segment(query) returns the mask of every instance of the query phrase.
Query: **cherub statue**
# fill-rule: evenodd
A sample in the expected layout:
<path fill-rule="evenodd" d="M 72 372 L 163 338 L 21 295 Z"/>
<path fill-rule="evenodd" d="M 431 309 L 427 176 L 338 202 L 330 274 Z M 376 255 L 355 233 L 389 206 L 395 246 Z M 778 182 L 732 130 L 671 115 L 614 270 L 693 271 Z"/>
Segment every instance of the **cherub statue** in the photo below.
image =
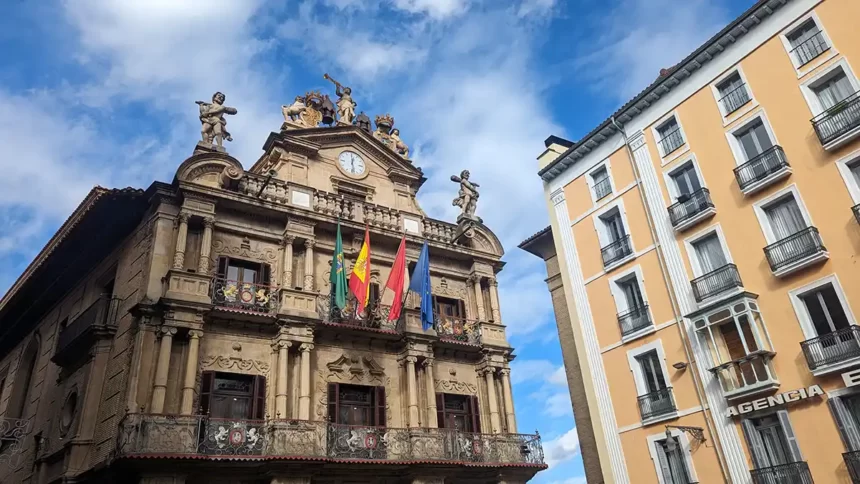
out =
<path fill-rule="evenodd" d="M 201 132 L 203 141 L 211 146 L 215 140 L 219 148 L 223 148 L 223 140 L 232 141 L 232 137 L 226 129 L 227 122 L 224 118 L 224 114 L 234 115 L 238 113 L 236 108 L 224 106 L 225 96 L 222 92 L 216 92 L 212 97 L 212 103 L 206 103 L 202 101 L 195 101 L 199 105 L 200 113 L 199 118 L 202 124 Z"/>
<path fill-rule="evenodd" d="M 479 196 L 477 189 L 480 185 L 469 181 L 470 173 L 468 170 L 463 170 L 458 178 L 455 174 L 451 176 L 451 180 L 460 184 L 460 188 L 458 193 L 458 197 L 452 201 L 452 205 L 461 207 L 461 213 L 458 217 L 458 220 L 464 218 L 475 219 L 474 212 L 475 214 L 477 200 Z"/>
<path fill-rule="evenodd" d="M 307 108 L 303 96 L 298 95 L 293 103 L 289 106 L 285 105 L 282 106 L 282 110 L 285 120 L 286 121 L 297 122 L 301 122 L 301 115 Z"/>
<path fill-rule="evenodd" d="M 355 114 L 356 103 L 351 96 L 352 91 L 350 87 L 345 87 L 331 77 L 327 74 L 324 74 L 324 78 L 335 84 L 338 99 L 336 103 L 337 107 L 337 112 L 341 122 L 345 124 L 352 124 Z"/>
<path fill-rule="evenodd" d="M 403 142 L 399 135 L 400 133 L 398 128 L 394 128 L 389 135 L 391 143 L 390 147 L 396 152 L 404 158 L 408 159 L 409 155 L 409 149 L 407 145 Z"/>

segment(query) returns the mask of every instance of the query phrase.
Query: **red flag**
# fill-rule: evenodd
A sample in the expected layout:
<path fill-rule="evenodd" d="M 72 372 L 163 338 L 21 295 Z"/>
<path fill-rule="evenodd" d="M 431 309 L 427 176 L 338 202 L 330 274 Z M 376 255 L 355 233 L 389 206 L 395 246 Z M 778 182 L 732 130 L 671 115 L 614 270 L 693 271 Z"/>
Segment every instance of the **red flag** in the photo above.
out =
<path fill-rule="evenodd" d="M 349 289 L 355 296 L 357 300 L 357 309 L 356 314 L 360 314 L 364 309 L 368 302 L 370 282 L 370 253 L 369 230 L 366 226 L 365 238 L 352 271 L 349 281 Z"/>
<path fill-rule="evenodd" d="M 403 300 L 402 296 L 405 277 L 406 266 L 405 251 L 405 235 L 401 240 L 392 268 L 385 286 L 385 288 L 394 291 L 394 299 L 392 303 L 388 317 L 388 321 L 394 321 L 398 319 L 402 308 Z"/>

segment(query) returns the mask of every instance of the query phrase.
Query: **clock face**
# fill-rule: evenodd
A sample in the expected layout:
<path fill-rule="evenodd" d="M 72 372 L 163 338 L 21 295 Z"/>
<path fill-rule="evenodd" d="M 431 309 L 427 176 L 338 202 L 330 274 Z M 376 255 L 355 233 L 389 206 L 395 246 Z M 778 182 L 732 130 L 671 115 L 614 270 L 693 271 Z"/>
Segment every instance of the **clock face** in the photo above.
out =
<path fill-rule="evenodd" d="M 344 151 L 339 156 L 338 162 L 343 170 L 348 173 L 354 175 L 360 175 L 364 173 L 366 169 L 365 161 L 356 153 L 349 151 Z"/>

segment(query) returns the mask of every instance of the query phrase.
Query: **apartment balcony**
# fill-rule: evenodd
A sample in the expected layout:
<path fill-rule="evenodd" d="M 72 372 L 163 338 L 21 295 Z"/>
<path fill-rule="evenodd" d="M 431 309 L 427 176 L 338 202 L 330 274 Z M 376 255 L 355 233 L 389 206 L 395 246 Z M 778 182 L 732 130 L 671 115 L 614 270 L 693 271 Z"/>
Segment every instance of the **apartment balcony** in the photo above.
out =
<path fill-rule="evenodd" d="M 345 326 L 356 329 L 395 334 L 399 333 L 400 327 L 398 323 L 404 316 L 394 321 L 388 321 L 390 306 L 384 305 L 378 300 L 367 306 L 363 312 L 358 313 L 355 298 L 351 296 L 347 297 L 346 306 L 342 309 L 331 303 L 332 296 L 327 294 L 317 296 L 317 311 L 325 324 Z"/>
<path fill-rule="evenodd" d="M 594 197 L 595 201 L 599 201 L 612 193 L 612 188 L 610 178 L 607 176 L 597 181 L 596 181 L 592 188 L 594 192 Z"/>
<path fill-rule="evenodd" d="M 711 199 L 709 191 L 704 187 L 690 194 L 679 197 L 678 202 L 668 207 L 668 210 L 671 222 L 676 231 L 683 231 L 716 214 L 716 209 Z"/>
<path fill-rule="evenodd" d="M 670 387 L 654 392 L 650 393 L 638 397 L 638 403 L 641 419 L 643 424 L 647 424 L 668 419 L 677 416 L 677 411 L 672 392 L 672 388 Z"/>
<path fill-rule="evenodd" d="M 0 466 L 8 465 L 9 469 L 17 468 L 23 461 L 26 439 L 29 436 L 31 428 L 31 420 L 24 419 L 0 418 Z"/>
<path fill-rule="evenodd" d="M 679 127 L 668 133 L 659 141 L 664 157 L 675 151 L 684 144 L 684 139 L 681 132 L 680 127 Z"/>
<path fill-rule="evenodd" d="M 237 281 L 216 276 L 212 284 L 212 303 L 218 307 L 247 312 L 274 315 L 279 308 L 277 287 L 268 285 Z"/>
<path fill-rule="evenodd" d="M 103 295 L 71 321 L 59 333 L 56 351 L 52 358 L 53 362 L 60 366 L 65 366 L 72 363 L 83 355 L 88 354 L 87 349 L 98 339 L 112 336 L 116 330 L 119 307 L 121 300 L 117 298 L 113 298 L 108 295 Z"/>
<path fill-rule="evenodd" d="M 632 255 L 632 248 L 629 235 L 624 235 L 623 237 L 609 244 L 601 249 L 601 253 L 603 264 L 605 269 L 613 265 L 619 264 L 623 260 Z"/>
<path fill-rule="evenodd" d="M 725 94 L 719 101 L 723 107 L 726 118 L 728 116 L 742 107 L 751 100 L 746 84 L 742 82 L 742 84 Z"/>
<path fill-rule="evenodd" d="M 829 150 L 843 145 L 860 134 L 860 90 L 817 116 L 811 120 L 816 133 L 824 149 Z"/>
<path fill-rule="evenodd" d="M 767 187 L 791 174 L 791 169 L 783 149 L 777 145 L 765 151 L 734 169 L 734 173 L 740 189 L 744 195 L 749 195 Z"/>
<path fill-rule="evenodd" d="M 860 326 L 853 325 L 849 327 L 802 342 L 801 347 L 806 358 L 809 369 L 816 376 L 842 370 L 846 367 L 860 363 Z"/>
<path fill-rule="evenodd" d="M 791 50 L 790 54 L 794 57 L 797 65 L 801 67 L 807 64 L 829 49 L 829 46 L 823 36 L 822 32 L 820 30 L 814 34 Z"/>
<path fill-rule="evenodd" d="M 751 470 L 751 475 L 753 484 L 814 484 L 809 468 L 806 462 L 798 462 Z"/>
<path fill-rule="evenodd" d="M 737 267 L 733 264 L 726 264 L 726 265 L 692 280 L 691 283 L 695 300 L 700 303 L 705 300 L 718 296 L 743 287 L 743 285 Z"/>
<path fill-rule="evenodd" d="M 780 277 L 793 273 L 829 258 L 827 250 L 822 241 L 817 228 L 813 227 L 809 227 L 765 247 L 764 251 L 771 269 L 775 276 Z"/>
<path fill-rule="evenodd" d="M 481 338 L 480 327 L 477 320 L 453 317 L 436 314 L 436 331 L 440 340 L 464 343 L 476 345 L 481 345 Z"/>
<path fill-rule="evenodd" d="M 852 207 L 852 209 L 853 215 L 854 213 L 855 221 L 856 219 L 859 225 L 860 223 L 860 204 L 858 204 Z"/>
<path fill-rule="evenodd" d="M 768 351 L 756 351 L 745 356 L 719 365 L 708 370 L 717 377 L 721 385 L 724 396 L 728 399 L 732 399 L 770 392 L 778 388 L 779 384 L 772 367 L 772 359 L 776 354 Z"/>
<path fill-rule="evenodd" d="M 618 322 L 621 330 L 622 340 L 628 340 L 633 338 L 646 332 L 645 330 L 653 328 L 653 323 L 650 317 L 648 304 L 643 306 L 635 307 L 617 315 Z"/>
<path fill-rule="evenodd" d="M 411 429 L 340 425 L 323 421 L 214 419 L 203 416 L 188 416 L 133 414 L 126 417 L 121 426 L 117 452 L 120 457 L 141 456 L 165 456 L 225 459 L 255 455 L 260 460 L 306 459 L 317 461 L 359 460 L 371 462 L 413 464 L 430 462 L 455 464 L 470 463 L 544 466 L 544 458 L 540 435 L 466 433 L 451 429 L 419 428 Z"/>
<path fill-rule="evenodd" d="M 849 473 L 851 480 L 852 484 L 860 484 L 860 451 L 852 451 L 841 454 L 843 455 L 843 460 Z"/>

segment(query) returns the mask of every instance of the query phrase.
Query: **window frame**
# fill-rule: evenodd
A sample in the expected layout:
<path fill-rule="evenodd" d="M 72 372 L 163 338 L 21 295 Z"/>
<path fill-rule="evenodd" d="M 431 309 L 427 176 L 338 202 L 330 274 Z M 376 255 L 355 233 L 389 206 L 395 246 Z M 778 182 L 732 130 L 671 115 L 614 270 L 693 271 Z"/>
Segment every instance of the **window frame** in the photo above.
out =
<path fill-rule="evenodd" d="M 688 476 L 691 482 L 699 482 L 694 466 L 689 439 L 685 432 L 681 430 L 672 428 L 668 429 L 672 436 L 677 439 L 684 458 Z M 649 450 L 649 454 L 654 465 L 658 480 L 658 484 L 673 484 L 665 482 L 659 463 L 656 446 L 658 442 L 666 440 L 666 432 L 660 432 L 660 433 L 649 435 L 646 439 Z"/>
<path fill-rule="evenodd" d="M 609 234 L 606 228 L 604 220 L 604 216 L 610 212 L 617 209 L 622 221 L 625 231 L 625 235 L 630 236 L 631 247 L 632 249 L 632 238 L 624 204 L 623 199 L 618 199 L 611 202 L 592 214 L 592 218 L 596 232 L 597 232 L 599 245 L 601 249 L 614 241 L 609 240 Z"/>
<path fill-rule="evenodd" d="M 825 112 L 814 90 L 817 86 L 835 76 L 836 70 L 842 70 L 855 92 L 860 91 L 860 81 L 856 76 L 847 59 L 843 57 L 825 68 L 799 85 L 802 94 L 809 108 L 812 118 L 816 117 Z"/>
<path fill-rule="evenodd" d="M 662 343 L 662 339 L 659 338 L 652 342 L 629 350 L 627 352 L 628 364 L 633 375 L 635 387 L 637 392 L 637 397 L 649 394 L 645 380 L 645 376 L 642 372 L 641 366 L 636 357 L 642 355 L 651 351 L 656 350 L 667 389 L 673 388 L 672 382 L 667 368 L 665 352 Z"/>
<path fill-rule="evenodd" d="M 669 205 L 673 204 L 678 202 L 679 191 L 674 179 L 673 175 L 683 169 L 689 164 L 691 164 L 698 178 L 701 188 L 708 188 L 698 162 L 696 155 L 692 153 L 688 153 L 687 155 L 679 158 L 680 161 L 673 163 L 670 167 L 664 168 L 663 175 L 669 197 Z"/>
<path fill-rule="evenodd" d="M 826 285 L 831 285 L 835 292 L 848 321 L 849 325 L 857 325 L 857 321 L 851 308 L 837 275 L 831 274 L 800 287 L 795 288 L 788 291 L 791 302 L 799 324 L 806 340 L 820 337 L 815 328 L 808 310 L 801 297 L 806 294 Z"/>
<path fill-rule="evenodd" d="M 855 179 L 854 175 L 851 173 L 851 169 L 849 165 L 854 164 L 860 165 L 860 148 L 840 158 L 836 163 L 837 168 L 845 183 L 854 205 L 860 204 L 860 180 Z"/>
<path fill-rule="evenodd" d="M 610 290 L 612 296 L 615 302 L 616 309 L 618 314 L 628 311 L 632 308 L 627 307 L 626 297 L 619 284 L 629 279 L 635 279 L 639 287 L 639 291 L 646 306 L 648 306 L 648 311 L 650 315 L 651 310 L 648 297 L 645 288 L 643 272 L 640 264 L 615 275 L 609 278 Z"/>
<path fill-rule="evenodd" d="M 616 186 L 612 175 L 610 159 L 607 159 L 594 166 L 586 172 L 586 181 L 591 199 L 593 204 L 597 204 L 601 200 L 606 199 L 617 193 Z M 596 196 L 594 188 L 597 180 L 594 179 L 594 174 L 600 170 L 605 168 L 611 189 L 609 194 L 599 199 Z"/>
<path fill-rule="evenodd" d="M 773 146 L 781 146 L 770 123 L 766 113 L 762 107 L 759 107 L 754 110 L 753 114 L 746 118 L 741 122 L 729 129 L 725 134 L 735 160 L 735 167 L 740 166 L 748 162 L 744 151 L 737 134 L 748 129 L 757 121 L 761 121 L 769 138 Z"/>
<path fill-rule="evenodd" d="M 793 196 L 797 204 L 806 225 L 806 228 L 815 227 L 809 212 L 799 193 L 796 184 L 792 184 L 784 188 L 765 198 L 754 203 L 753 208 L 768 246 L 782 239 L 776 239 L 769 221 L 766 211 L 768 207 L 776 203 L 789 196 Z"/>
<path fill-rule="evenodd" d="M 677 111 L 673 110 L 661 118 L 650 127 L 659 156 L 662 161 L 661 165 L 665 165 L 686 154 L 690 149 L 687 136 Z M 678 125 L 683 142 L 677 149 L 669 153 L 664 153 L 662 146 L 662 137 L 658 130 L 670 122 L 673 118 Z"/>
<path fill-rule="evenodd" d="M 748 113 L 759 107 L 759 103 L 753 92 L 741 66 L 738 65 L 729 69 L 711 83 L 710 87 L 719 111 L 721 115 L 724 127 L 739 119 Z M 738 74 L 750 99 L 745 107 L 743 106 L 734 111 L 727 113 L 721 101 L 722 97 L 718 86 L 727 80 L 735 74 Z"/>
<path fill-rule="evenodd" d="M 838 51 L 820 19 L 815 11 L 812 11 L 807 14 L 799 18 L 781 32 L 780 31 L 779 37 L 791 64 L 794 69 L 798 79 L 803 77 L 829 61 L 839 55 Z M 811 18 L 819 30 L 828 47 L 824 52 L 806 64 L 799 64 L 792 52 L 793 49 L 788 37 L 797 30 Z"/>
<path fill-rule="evenodd" d="M 699 241 L 713 234 L 716 234 L 726 260 L 726 264 L 734 264 L 733 258 L 729 249 L 720 223 L 715 223 L 687 237 L 683 240 L 684 245 L 693 275 L 691 279 L 695 279 L 706 274 L 702 270 L 694 244 Z"/>

